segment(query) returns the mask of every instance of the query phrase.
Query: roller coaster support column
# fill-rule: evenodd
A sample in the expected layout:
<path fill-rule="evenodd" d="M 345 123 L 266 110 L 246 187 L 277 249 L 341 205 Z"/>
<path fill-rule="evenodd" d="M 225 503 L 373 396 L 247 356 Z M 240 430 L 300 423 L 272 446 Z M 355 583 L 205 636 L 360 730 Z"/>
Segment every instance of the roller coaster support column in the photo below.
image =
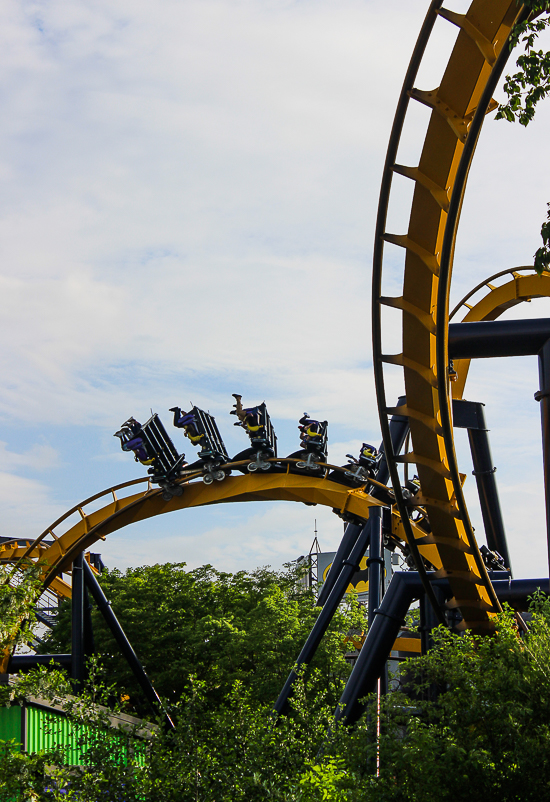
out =
<path fill-rule="evenodd" d="M 374 618 L 366 639 L 344 690 L 335 714 L 335 720 L 351 724 L 358 720 L 364 711 L 364 706 L 358 701 L 375 691 L 377 680 L 381 675 L 400 628 L 404 624 L 407 611 L 413 599 L 422 596 L 422 587 L 416 572 L 399 572 L 394 575 L 380 607 L 373 611 Z"/>
<path fill-rule="evenodd" d="M 449 324 L 449 357 L 454 358 L 475 358 L 532 355 L 539 354 L 539 365 L 540 389 L 535 395 L 535 399 L 541 402 L 541 409 L 547 524 L 547 535 L 550 567 L 550 389 L 550 319 L 540 319 L 501 321 L 488 321 L 453 324 Z"/>
<path fill-rule="evenodd" d="M 483 407 L 483 403 L 460 400 L 453 400 L 453 423 L 455 427 L 467 429 L 474 471 L 479 496 L 488 549 L 495 550 L 502 556 L 505 565 L 511 572 L 511 564 L 495 475 L 496 469 L 493 464 Z"/>
<path fill-rule="evenodd" d="M 367 561 L 369 584 L 368 611 L 368 622 L 369 630 L 374 620 L 375 612 L 380 605 L 382 593 L 382 582 L 384 561 L 383 556 L 382 513 L 382 508 L 371 508 L 370 513 L 370 538 L 369 555 Z"/>
<path fill-rule="evenodd" d="M 417 572 L 396 572 L 393 577 L 379 609 L 375 611 L 375 617 L 335 712 L 335 721 L 351 725 L 357 721 L 365 710 L 359 701 L 375 690 L 377 680 L 380 676 L 410 605 L 416 599 L 421 599 L 424 592 L 423 587 Z M 517 580 L 494 578 L 495 573 L 491 573 L 491 578 L 498 598 L 501 603 L 508 602 L 516 609 L 527 610 L 529 605 L 529 597 L 539 589 L 548 594 L 550 584 L 548 578 Z M 438 601 L 451 597 L 451 590 L 447 579 L 431 580 L 431 585 L 437 591 Z"/>
<path fill-rule="evenodd" d="M 433 648 L 434 644 L 432 633 L 434 628 L 438 626 L 439 622 L 436 617 L 431 604 L 424 593 L 420 599 L 420 623 L 421 645 L 422 655 L 426 654 Z M 439 605 L 444 609 L 445 601 L 445 595 L 441 587 L 434 585 L 433 590 Z M 434 683 L 430 683 L 427 689 L 427 696 L 430 701 L 435 702 L 438 694 L 438 686 Z"/>
<path fill-rule="evenodd" d="M 542 433 L 543 457 L 545 489 L 546 507 L 547 536 L 548 544 L 549 568 L 550 566 L 550 338 L 540 350 L 538 355 L 539 359 L 539 367 L 540 389 L 535 395 L 535 399 L 540 402 Z"/>
<path fill-rule="evenodd" d="M 73 560 L 72 573 L 72 593 L 71 597 L 72 619 L 72 645 L 71 676 L 75 693 L 81 692 L 85 677 L 84 623 L 85 619 L 84 606 L 84 586 L 83 565 L 85 561 L 82 552 Z"/>
<path fill-rule="evenodd" d="M 373 512 L 377 508 L 371 508 L 369 518 L 362 528 L 349 557 L 344 563 L 341 570 L 325 604 L 321 610 L 318 617 L 274 706 L 275 713 L 280 714 L 284 713 L 291 695 L 293 686 L 298 676 L 297 672 L 301 665 L 306 665 L 310 662 L 342 599 L 353 575 L 358 568 L 368 546 L 369 542 Z"/>
<path fill-rule="evenodd" d="M 426 654 L 433 646 L 432 630 L 438 626 L 438 621 L 434 613 L 433 609 L 425 594 L 420 599 L 420 627 L 422 655 Z M 441 607 L 443 607 L 445 602 L 445 596 L 441 588 L 434 584 L 434 592 Z"/>
<path fill-rule="evenodd" d="M 399 455 L 403 447 L 406 437 L 409 431 L 409 421 L 407 417 L 399 415 L 393 415 L 390 420 L 389 427 L 394 454 Z M 379 467 L 376 478 L 381 483 L 387 484 L 389 477 L 389 468 L 386 459 L 383 444 L 380 449 L 383 455 Z M 397 407 L 406 406 L 406 397 L 402 396 L 398 398 Z"/>
<path fill-rule="evenodd" d="M 318 607 L 324 605 L 346 559 L 349 555 L 361 531 L 361 525 L 350 523 L 345 528 L 344 535 L 334 558 L 328 574 L 319 594 L 317 602 Z M 409 428 L 409 422 L 407 417 L 399 415 L 393 415 L 389 423 L 390 434 L 395 455 L 399 454 L 404 444 Z M 389 478 L 389 470 L 382 445 L 380 449 L 383 455 L 376 476 L 377 481 L 386 484 Z M 397 407 L 404 406 L 407 399 L 403 396 L 398 398 Z"/>
<path fill-rule="evenodd" d="M 371 527 L 370 536 L 369 555 L 367 560 L 368 576 L 368 628 L 370 629 L 374 620 L 375 614 L 381 603 L 384 571 L 382 516 L 382 508 L 372 508 L 370 514 Z M 387 670 L 384 670 L 377 689 L 379 693 L 385 693 L 387 689 Z"/>
<path fill-rule="evenodd" d="M 371 524 L 369 554 L 367 561 L 367 566 L 369 573 L 369 630 L 373 623 L 376 611 L 379 607 L 382 600 L 382 590 L 384 578 L 384 537 L 382 531 L 382 508 L 371 508 Z M 376 690 L 378 697 L 388 691 L 388 666 L 387 661 L 377 684 Z"/>
<path fill-rule="evenodd" d="M 165 709 L 159 697 L 113 611 L 103 591 L 87 562 L 84 559 L 83 564 L 85 582 L 124 656 L 142 689 L 151 707 L 155 713 L 162 712 L 165 719 L 165 723 L 169 729 L 174 729 L 174 724 Z"/>
<path fill-rule="evenodd" d="M 95 644 L 94 639 L 92 618 L 91 613 L 92 607 L 88 590 L 85 581 L 84 583 L 84 652 L 87 657 L 93 655 L 95 651 Z"/>
<path fill-rule="evenodd" d="M 362 530 L 363 526 L 359 524 L 347 523 L 344 530 L 344 534 L 341 541 L 325 581 L 323 584 L 317 600 L 317 606 L 322 607 L 326 602 L 341 570 L 346 560 L 349 556 Z"/>

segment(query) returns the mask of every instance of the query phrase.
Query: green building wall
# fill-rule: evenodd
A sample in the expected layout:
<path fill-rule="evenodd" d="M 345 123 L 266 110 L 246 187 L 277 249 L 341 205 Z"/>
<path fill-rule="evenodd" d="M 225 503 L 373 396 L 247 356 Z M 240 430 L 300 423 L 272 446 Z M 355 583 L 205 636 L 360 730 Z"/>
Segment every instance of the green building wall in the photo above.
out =
<path fill-rule="evenodd" d="M 125 764 L 128 759 L 128 746 L 123 735 L 117 733 L 116 727 L 122 724 L 133 726 L 141 725 L 143 734 L 150 734 L 151 727 L 137 719 L 127 716 L 110 716 L 113 721 L 113 729 L 96 728 L 91 725 L 81 725 L 73 723 L 63 712 L 46 705 L 29 702 L 21 706 L 17 704 L 7 707 L 0 707 L 0 740 L 4 741 L 15 740 L 21 750 L 30 753 L 34 753 L 60 748 L 64 750 L 66 765 L 80 765 L 85 762 L 84 755 L 89 745 L 99 737 L 107 739 L 113 752 L 118 754 L 120 761 Z M 139 764 L 143 765 L 145 744 L 143 740 L 139 740 L 133 744 L 132 757 Z"/>
<path fill-rule="evenodd" d="M 25 709 L 19 705 L 15 705 L 10 707 L 0 707 L 0 740 L 7 741 L 14 739 L 18 744 L 23 745 L 23 737 L 22 732 L 25 713 Z"/>

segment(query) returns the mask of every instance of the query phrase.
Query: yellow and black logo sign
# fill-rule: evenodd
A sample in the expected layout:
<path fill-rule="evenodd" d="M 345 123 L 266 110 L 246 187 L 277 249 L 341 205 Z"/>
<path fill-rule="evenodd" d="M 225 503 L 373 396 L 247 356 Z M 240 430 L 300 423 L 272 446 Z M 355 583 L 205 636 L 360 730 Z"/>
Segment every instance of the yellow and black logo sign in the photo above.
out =
<path fill-rule="evenodd" d="M 368 592 L 368 579 L 367 558 L 365 555 L 359 564 L 359 568 L 353 575 L 351 581 L 346 590 L 347 593 L 354 591 L 358 593 L 363 593 Z M 322 580 L 324 582 L 332 565 L 332 561 L 323 571 Z"/>

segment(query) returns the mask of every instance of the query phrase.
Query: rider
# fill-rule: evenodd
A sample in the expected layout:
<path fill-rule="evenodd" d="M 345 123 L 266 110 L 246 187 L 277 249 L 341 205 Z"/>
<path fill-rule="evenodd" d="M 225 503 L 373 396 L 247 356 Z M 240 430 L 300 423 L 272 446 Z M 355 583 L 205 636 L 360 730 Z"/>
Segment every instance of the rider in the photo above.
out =
<path fill-rule="evenodd" d="M 121 447 L 124 452 L 133 451 L 135 460 L 140 462 L 144 465 L 152 465 L 156 459 L 150 457 L 146 448 L 145 442 L 139 434 L 142 428 L 140 423 L 132 417 L 122 424 L 122 429 L 113 435 L 119 437 L 121 442 Z M 124 440 L 127 436 L 131 439 Z"/>
<path fill-rule="evenodd" d="M 359 455 L 358 461 L 360 465 L 368 469 L 373 469 L 377 464 L 379 457 L 379 452 L 375 447 L 363 442 Z"/>
<path fill-rule="evenodd" d="M 260 417 L 260 408 L 257 406 L 250 408 L 243 408 L 241 401 L 242 396 L 237 394 L 232 394 L 236 401 L 234 408 L 229 414 L 236 415 L 239 419 L 234 425 L 239 426 L 245 429 L 250 438 L 257 438 L 261 435 L 263 428 Z"/>
<path fill-rule="evenodd" d="M 405 500 L 409 501 L 415 497 L 416 495 L 421 493 L 421 487 L 419 477 L 415 474 L 412 479 L 408 479 L 402 489 L 402 493 Z"/>
<path fill-rule="evenodd" d="M 176 406 L 176 407 L 170 409 L 174 414 L 174 419 L 173 423 L 175 427 L 184 429 L 185 436 L 189 438 L 194 445 L 198 444 L 200 440 L 204 438 L 204 433 L 200 433 L 197 427 L 197 422 L 193 411 L 187 412 Z"/>
<path fill-rule="evenodd" d="M 327 422 L 320 422 L 310 418 L 307 412 L 306 412 L 299 421 L 298 427 L 300 432 L 301 447 L 307 450 L 309 444 L 314 445 L 318 445 L 322 443 L 323 430 Z"/>

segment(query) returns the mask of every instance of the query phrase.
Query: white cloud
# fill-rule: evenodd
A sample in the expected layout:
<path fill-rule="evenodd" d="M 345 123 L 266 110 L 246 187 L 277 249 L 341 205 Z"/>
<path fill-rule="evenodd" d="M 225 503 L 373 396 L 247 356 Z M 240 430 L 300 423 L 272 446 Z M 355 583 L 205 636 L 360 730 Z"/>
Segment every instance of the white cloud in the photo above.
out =
<path fill-rule="evenodd" d="M 221 570 L 234 571 L 243 569 L 252 570 L 259 565 L 270 565 L 278 569 L 286 562 L 308 553 L 313 541 L 316 519 L 319 539 L 323 550 L 331 550 L 337 546 L 343 530 L 343 522 L 327 508 L 319 507 L 312 508 L 298 504 L 268 503 L 248 503 L 224 506 L 214 519 L 214 526 L 202 510 L 197 514 L 187 510 L 158 518 L 146 525 L 140 524 L 108 536 L 105 542 L 97 544 L 94 549 L 101 552 L 104 560 L 109 566 L 126 567 L 160 562 L 185 561 L 191 569 L 208 562 Z"/>
<path fill-rule="evenodd" d="M 25 452 L 21 453 L 10 451 L 5 442 L 0 441 L 0 469 L 5 470 L 24 467 L 29 468 L 35 471 L 43 471 L 58 466 L 58 454 L 56 450 L 49 445 L 43 444 L 36 444 Z"/>
<path fill-rule="evenodd" d="M 52 502 L 49 489 L 44 483 L 2 471 L 0 471 L 0 503 L 2 510 L 2 536 L 10 538 L 27 537 L 37 537 L 46 527 L 64 511 L 61 506 Z"/>
<path fill-rule="evenodd" d="M 370 346 L 370 261 L 379 182 L 396 100 L 426 7 L 398 0 L 382 5 L 366 0 L 287 2 L 283 0 L 195 0 L 158 2 L 38 0 L 24 3 L 7 0 L 0 11 L 0 82 L 4 106 L 0 126 L 0 172 L 4 189 L 0 209 L 2 376 L 0 408 L 8 445 L 0 455 L 8 473 L 1 505 L 21 528 L 40 529 L 58 514 L 56 498 L 77 501 L 88 478 L 97 490 L 97 470 L 103 459 L 106 485 L 123 461 L 110 433 L 131 413 L 141 416 L 190 399 L 225 417 L 236 389 L 266 400 L 275 422 L 283 428 L 306 409 L 331 423 L 331 459 L 337 462 L 364 441 L 379 441 Z M 457 245 L 453 294 L 457 299 L 481 279 L 502 268 L 527 263 L 540 242 L 538 232 L 545 213 L 549 172 L 544 160 L 550 105 L 527 130 L 487 119 L 471 172 Z M 513 457 L 514 474 L 540 471 L 539 429 L 530 395 L 536 388 L 536 368 L 522 360 L 473 368 L 466 396 L 486 401 L 499 477 Z M 264 561 L 294 547 L 292 534 L 276 543 L 275 528 L 298 533 L 300 514 L 290 505 L 285 513 L 270 511 L 237 524 L 251 543 L 246 559 Z M 418 85 L 432 89 L 457 29 L 439 19 L 436 39 Z M 428 112 L 414 107 L 400 151 L 399 160 L 414 165 Z M 240 551 L 224 546 L 224 526 L 204 511 L 204 531 L 211 532 L 217 556 L 238 567 Z M 398 179 L 389 218 L 396 233 L 404 233 L 410 181 Z M 62 426 L 64 442 L 57 464 L 68 468 L 49 477 L 49 486 L 15 475 L 56 466 L 54 452 Z M 521 502 L 506 491 L 510 533 L 522 537 Z M 82 429 L 97 448 L 86 463 L 77 444 Z M 198 563 L 211 559 L 200 536 L 188 544 Z M 548 314 L 548 301 L 515 309 L 514 314 Z M 398 374 L 387 383 L 390 404 L 401 391 Z M 258 545 L 253 529 L 269 531 L 275 545 Z M 39 446 L 13 446 L 25 428 Z M 238 444 L 227 417 L 219 418 L 229 443 Z M 396 284 L 398 253 L 388 283 Z M 397 333 L 389 320 L 388 341 Z"/>

